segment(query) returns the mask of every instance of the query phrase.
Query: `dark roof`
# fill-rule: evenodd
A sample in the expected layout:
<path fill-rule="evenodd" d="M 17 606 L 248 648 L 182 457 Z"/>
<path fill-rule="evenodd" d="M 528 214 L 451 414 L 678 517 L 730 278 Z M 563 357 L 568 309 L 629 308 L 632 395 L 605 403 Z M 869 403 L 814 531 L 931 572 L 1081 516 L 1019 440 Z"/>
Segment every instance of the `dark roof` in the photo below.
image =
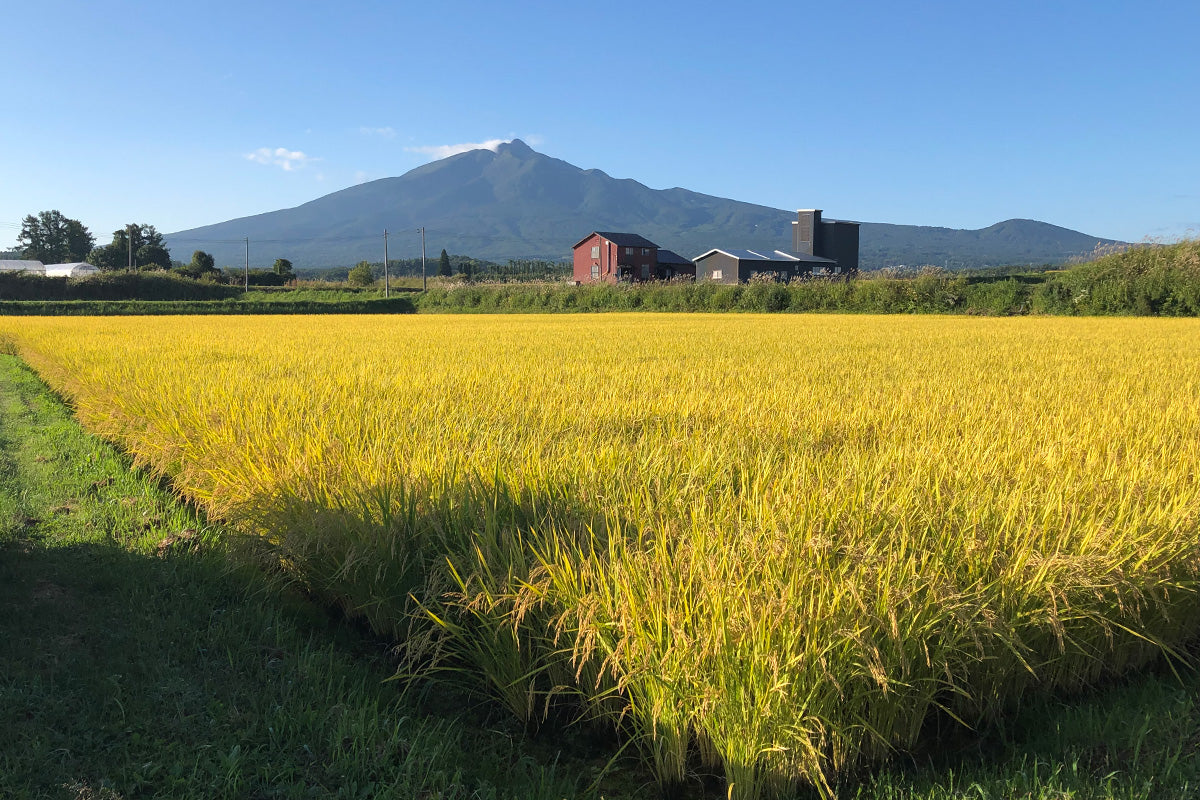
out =
<path fill-rule="evenodd" d="M 660 248 L 657 253 L 657 263 L 662 264 L 668 264 L 693 265 L 692 261 L 672 251 Z"/>
<path fill-rule="evenodd" d="M 695 262 L 719 252 L 742 261 L 749 261 L 779 263 L 794 263 L 798 262 L 826 264 L 837 264 L 835 260 L 815 256 L 803 255 L 799 256 L 785 253 L 777 250 L 771 254 L 765 254 L 745 249 L 734 249 L 716 248 L 696 257 Z"/>
<path fill-rule="evenodd" d="M 620 234 L 605 230 L 594 230 L 580 241 L 580 245 L 592 237 L 592 234 L 599 234 L 619 247 L 658 247 L 655 243 L 651 241 L 645 236 L 639 236 L 636 234 Z"/>
<path fill-rule="evenodd" d="M 837 260 L 806 254 L 793 254 L 789 257 L 801 262 L 820 264 L 836 264 Z"/>

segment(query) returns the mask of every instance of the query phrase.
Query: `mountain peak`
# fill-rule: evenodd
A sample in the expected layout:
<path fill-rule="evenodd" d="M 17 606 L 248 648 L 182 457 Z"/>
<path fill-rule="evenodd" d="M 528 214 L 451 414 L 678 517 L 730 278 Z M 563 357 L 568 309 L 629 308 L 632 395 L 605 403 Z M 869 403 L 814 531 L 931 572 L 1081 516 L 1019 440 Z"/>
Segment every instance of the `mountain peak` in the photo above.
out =
<path fill-rule="evenodd" d="M 495 152 L 499 154 L 507 153 L 519 157 L 526 157 L 535 153 L 535 151 L 519 138 L 515 138 L 510 141 L 498 145 Z"/>

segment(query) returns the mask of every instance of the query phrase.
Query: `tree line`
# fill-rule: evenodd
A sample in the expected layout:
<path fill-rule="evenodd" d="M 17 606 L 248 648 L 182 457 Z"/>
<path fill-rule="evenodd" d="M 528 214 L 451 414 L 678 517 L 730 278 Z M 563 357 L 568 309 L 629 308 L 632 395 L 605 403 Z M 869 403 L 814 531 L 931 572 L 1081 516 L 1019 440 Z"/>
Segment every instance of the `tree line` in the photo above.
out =
<path fill-rule="evenodd" d="M 205 251 L 195 250 L 189 262 L 173 261 L 163 235 L 151 224 L 131 223 L 113 232 L 111 243 L 97 247 L 95 237 L 81 221 L 67 217 L 57 210 L 48 210 L 24 217 L 18 237 L 16 252 L 22 259 L 39 261 L 46 264 L 86 262 L 104 271 L 127 269 L 142 270 L 173 270 L 181 275 L 195 279 L 235 282 L 235 278 L 247 279 L 252 285 L 283 285 L 295 277 L 292 261 L 284 258 L 276 259 L 271 270 L 250 270 L 247 275 L 238 275 L 236 269 L 221 270 L 216 267 L 214 257 Z"/>

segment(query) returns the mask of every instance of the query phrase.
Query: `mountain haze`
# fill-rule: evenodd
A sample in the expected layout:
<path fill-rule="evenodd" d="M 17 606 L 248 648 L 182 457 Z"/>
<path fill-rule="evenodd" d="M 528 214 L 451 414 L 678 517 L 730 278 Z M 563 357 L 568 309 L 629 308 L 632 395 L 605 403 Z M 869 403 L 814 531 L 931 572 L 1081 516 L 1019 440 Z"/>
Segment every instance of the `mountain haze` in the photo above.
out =
<path fill-rule="evenodd" d="M 420 255 L 419 226 L 426 227 L 427 252 L 434 256 L 441 250 L 497 261 L 513 258 L 569 258 L 572 245 L 593 230 L 633 231 L 691 258 L 714 247 L 788 250 L 794 212 L 677 189 L 654 190 L 632 179 L 616 179 L 597 169 L 585 169 L 536 152 L 519 139 L 490 150 L 474 150 L 429 163 L 399 176 L 353 186 L 294 207 L 170 234 L 166 238 L 175 258 L 184 260 L 197 248 L 214 254 L 218 264 L 240 265 L 245 257 L 241 238 L 249 237 L 251 266 L 268 266 L 278 257 L 289 258 L 297 268 L 317 268 L 383 260 L 382 231 L 389 229 L 389 256 L 402 258 Z M 1011 220 L 976 231 L 863 222 L 860 263 L 863 269 L 900 264 L 963 267 L 1018 263 L 1057 263 L 1111 241 L 1031 220 Z M 798 195 L 797 206 L 820 204 Z"/>

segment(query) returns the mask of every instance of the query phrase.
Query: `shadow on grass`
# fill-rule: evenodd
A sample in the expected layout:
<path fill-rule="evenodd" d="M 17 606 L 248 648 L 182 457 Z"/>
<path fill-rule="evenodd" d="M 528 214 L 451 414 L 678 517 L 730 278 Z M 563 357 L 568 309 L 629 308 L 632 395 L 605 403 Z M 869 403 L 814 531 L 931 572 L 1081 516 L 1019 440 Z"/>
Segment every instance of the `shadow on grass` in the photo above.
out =
<path fill-rule="evenodd" d="M 50 546 L 36 537 L 32 535 L 0 545 L 0 710 L 0 795 L 7 797 L 128 797 L 146 795 L 256 797 L 577 797 L 581 776 L 559 767 L 552 755 L 527 753 L 516 732 L 478 729 L 459 713 L 432 714 L 382 681 L 392 674 L 382 647 L 297 599 L 288 607 L 245 586 L 217 557 L 196 550 L 195 540 L 177 539 L 156 555 L 135 554 L 118 545 L 81 542 Z"/>

